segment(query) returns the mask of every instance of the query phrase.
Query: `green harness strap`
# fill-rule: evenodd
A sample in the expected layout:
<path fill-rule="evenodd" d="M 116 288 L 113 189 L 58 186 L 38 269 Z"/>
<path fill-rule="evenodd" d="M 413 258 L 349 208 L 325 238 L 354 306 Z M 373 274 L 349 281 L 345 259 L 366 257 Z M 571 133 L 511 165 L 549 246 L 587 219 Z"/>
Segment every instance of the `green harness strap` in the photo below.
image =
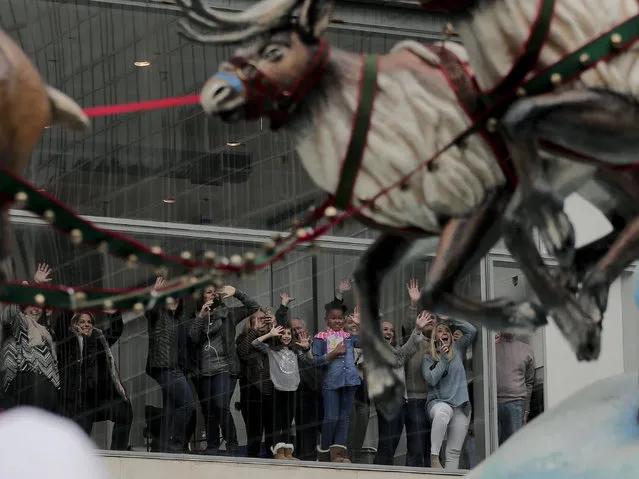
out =
<path fill-rule="evenodd" d="M 346 210 L 349 206 L 356 178 L 360 168 L 366 146 L 377 85 L 378 55 L 366 55 L 364 59 L 363 71 L 357 109 L 350 140 L 341 171 L 339 183 L 334 198 L 334 207 L 341 210 Z"/>
<path fill-rule="evenodd" d="M 485 108 L 491 107 L 510 91 L 515 89 L 522 84 L 527 74 L 533 70 L 538 61 L 539 55 L 549 32 L 552 19 L 556 0 L 541 0 L 540 10 L 535 23 L 532 27 L 530 35 L 524 46 L 523 52 L 510 71 L 493 90 L 480 95 L 480 100 L 483 104 Z"/>
<path fill-rule="evenodd" d="M 491 133 L 499 133 L 496 128 L 497 120 L 502 116 L 519 96 L 533 96 L 546 93 L 577 78 L 584 72 L 593 67 L 596 63 L 621 54 L 639 40 L 639 14 L 627 20 L 559 60 L 554 64 L 539 72 L 527 81 L 521 83 L 504 95 L 499 102 L 490 106 L 480 119 L 457 140 L 461 141 L 486 127 Z"/>

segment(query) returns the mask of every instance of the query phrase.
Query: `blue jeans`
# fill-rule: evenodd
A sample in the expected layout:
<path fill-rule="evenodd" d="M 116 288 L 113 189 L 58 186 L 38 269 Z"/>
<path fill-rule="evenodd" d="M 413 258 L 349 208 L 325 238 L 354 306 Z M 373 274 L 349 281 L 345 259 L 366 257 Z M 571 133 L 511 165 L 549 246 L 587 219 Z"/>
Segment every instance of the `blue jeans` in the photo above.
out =
<path fill-rule="evenodd" d="M 231 399 L 236 385 L 236 377 L 226 372 L 210 376 L 200 376 L 198 383 L 198 393 L 205 420 L 207 439 L 207 450 L 218 450 L 220 446 L 220 437 L 219 432 L 221 428 L 223 438 L 226 442 L 227 453 L 233 455 L 237 454 L 238 445 L 236 429 L 230 408 Z"/>
<path fill-rule="evenodd" d="M 182 371 L 178 369 L 157 369 L 150 372 L 151 377 L 160 385 L 163 399 L 163 413 L 160 437 L 160 451 L 176 452 L 184 450 L 186 439 L 186 432 L 187 424 L 195 408 L 194 398 L 186 378 Z"/>
<path fill-rule="evenodd" d="M 324 419 L 321 436 L 321 450 L 328 450 L 332 444 L 345 446 L 351 409 L 356 390 L 356 386 L 349 386 L 336 389 L 323 389 L 324 411 Z"/>
<path fill-rule="evenodd" d="M 523 427 L 525 401 L 521 399 L 498 404 L 499 445 L 500 445 L 516 432 Z"/>
<path fill-rule="evenodd" d="M 393 465 L 395 453 L 403 430 L 407 408 L 406 403 L 394 418 L 387 420 L 377 408 L 378 432 L 378 448 L 375 463 L 383 465 Z"/>
<path fill-rule="evenodd" d="M 408 399 L 406 411 L 406 430 L 407 454 L 406 465 L 410 467 L 430 467 L 431 435 L 430 421 L 428 417 L 426 409 L 427 399 Z"/>

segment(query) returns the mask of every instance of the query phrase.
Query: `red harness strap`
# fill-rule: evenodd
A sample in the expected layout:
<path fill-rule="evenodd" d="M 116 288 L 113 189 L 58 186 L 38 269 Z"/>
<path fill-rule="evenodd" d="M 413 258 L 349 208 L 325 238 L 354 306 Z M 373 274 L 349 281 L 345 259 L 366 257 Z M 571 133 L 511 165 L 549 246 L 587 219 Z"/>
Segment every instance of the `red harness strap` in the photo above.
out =
<path fill-rule="evenodd" d="M 440 58 L 440 69 L 446 78 L 450 86 L 455 93 L 459 103 L 473 123 L 477 122 L 485 112 L 484 104 L 481 100 L 481 93 L 475 79 L 458 56 L 443 46 L 428 45 L 428 48 Z M 476 133 L 481 135 L 493 152 L 508 182 L 514 187 L 517 183 L 517 178 L 510 161 L 506 145 L 499 133 L 490 133 L 485 128 Z"/>
<path fill-rule="evenodd" d="M 315 54 L 304 73 L 291 88 L 287 89 L 281 87 L 276 80 L 270 77 L 260 69 L 252 62 L 242 57 L 234 57 L 228 61 L 235 66 L 237 75 L 244 85 L 247 93 L 246 114 L 246 120 L 258 119 L 266 114 L 271 121 L 271 129 L 276 130 L 285 124 L 299 103 L 316 85 L 320 80 L 328 65 L 330 58 L 331 44 L 321 38 Z M 270 101 L 270 109 L 266 111 L 265 98 Z"/>

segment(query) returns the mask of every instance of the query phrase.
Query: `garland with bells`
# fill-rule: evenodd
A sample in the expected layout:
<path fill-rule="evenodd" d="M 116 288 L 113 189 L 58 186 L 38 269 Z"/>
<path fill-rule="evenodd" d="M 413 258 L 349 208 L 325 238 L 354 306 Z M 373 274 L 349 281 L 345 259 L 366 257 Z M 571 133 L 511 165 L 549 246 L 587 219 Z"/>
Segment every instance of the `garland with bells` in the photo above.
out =
<path fill-rule="evenodd" d="M 277 235 L 265 243 L 261 253 L 250 252 L 219 259 L 213 251 L 204 252 L 202 259 L 195 259 L 190 251 L 183 251 L 178 258 L 165 254 L 160 247 L 148 247 L 126 236 L 103 229 L 85 220 L 46 192 L 42 192 L 18 176 L 0 168 L 0 200 L 30 212 L 42 218 L 77 245 L 85 244 L 102 253 L 122 259 L 131 269 L 141 263 L 155 266 L 157 275 L 165 276 L 170 266 L 178 271 L 177 277 L 169 280 L 163 288 L 156 290 L 152 287 L 129 289 L 72 288 L 60 285 L 25 284 L 11 281 L 0 285 L 0 302 L 35 306 L 52 309 L 100 311 L 107 309 L 132 310 L 141 313 L 163 302 L 169 305 L 179 298 L 189 294 L 196 294 L 210 283 L 221 287 L 223 274 L 249 275 L 278 261 L 300 244 L 310 244 L 337 224 L 367 209 L 372 211 L 376 201 L 396 188 L 404 189 L 413 175 L 425 168 L 450 147 L 462 145 L 467 137 L 480 131 L 485 131 L 492 135 L 499 134 L 499 119 L 508 106 L 519 97 L 542 94 L 577 78 L 600 61 L 616 56 L 631 47 L 639 38 L 639 15 L 631 18 L 529 78 L 515 88 L 510 89 L 468 127 L 424 162 L 397 182 L 381 190 L 372 198 L 358 206 L 351 206 L 344 211 L 337 211 L 331 198 L 310 212 L 307 218 L 295 224 L 292 231 L 284 236 Z M 197 99 L 191 95 L 186 97 L 131 104 L 92 108 L 85 110 L 89 117 L 193 104 Z"/>

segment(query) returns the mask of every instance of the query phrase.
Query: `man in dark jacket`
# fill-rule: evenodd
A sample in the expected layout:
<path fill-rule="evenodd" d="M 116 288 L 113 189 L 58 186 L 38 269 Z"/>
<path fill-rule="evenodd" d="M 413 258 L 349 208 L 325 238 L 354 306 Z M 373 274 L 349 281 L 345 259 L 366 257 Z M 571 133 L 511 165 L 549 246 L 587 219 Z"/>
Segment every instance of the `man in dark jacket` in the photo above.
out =
<path fill-rule="evenodd" d="M 185 359 L 189 355 L 185 350 L 188 339 L 188 331 L 184 323 L 183 302 L 179 299 L 170 306 L 160 305 L 146 312 L 149 342 L 146 371 L 161 387 L 163 402 L 163 411 L 160 436 L 159 452 L 169 452 L 174 453 L 185 452 L 188 439 L 190 434 L 189 425 L 195 409 L 195 404 L 192 391 L 188 383 Z M 165 281 L 161 276 L 156 279 L 155 290 L 164 287 Z"/>

